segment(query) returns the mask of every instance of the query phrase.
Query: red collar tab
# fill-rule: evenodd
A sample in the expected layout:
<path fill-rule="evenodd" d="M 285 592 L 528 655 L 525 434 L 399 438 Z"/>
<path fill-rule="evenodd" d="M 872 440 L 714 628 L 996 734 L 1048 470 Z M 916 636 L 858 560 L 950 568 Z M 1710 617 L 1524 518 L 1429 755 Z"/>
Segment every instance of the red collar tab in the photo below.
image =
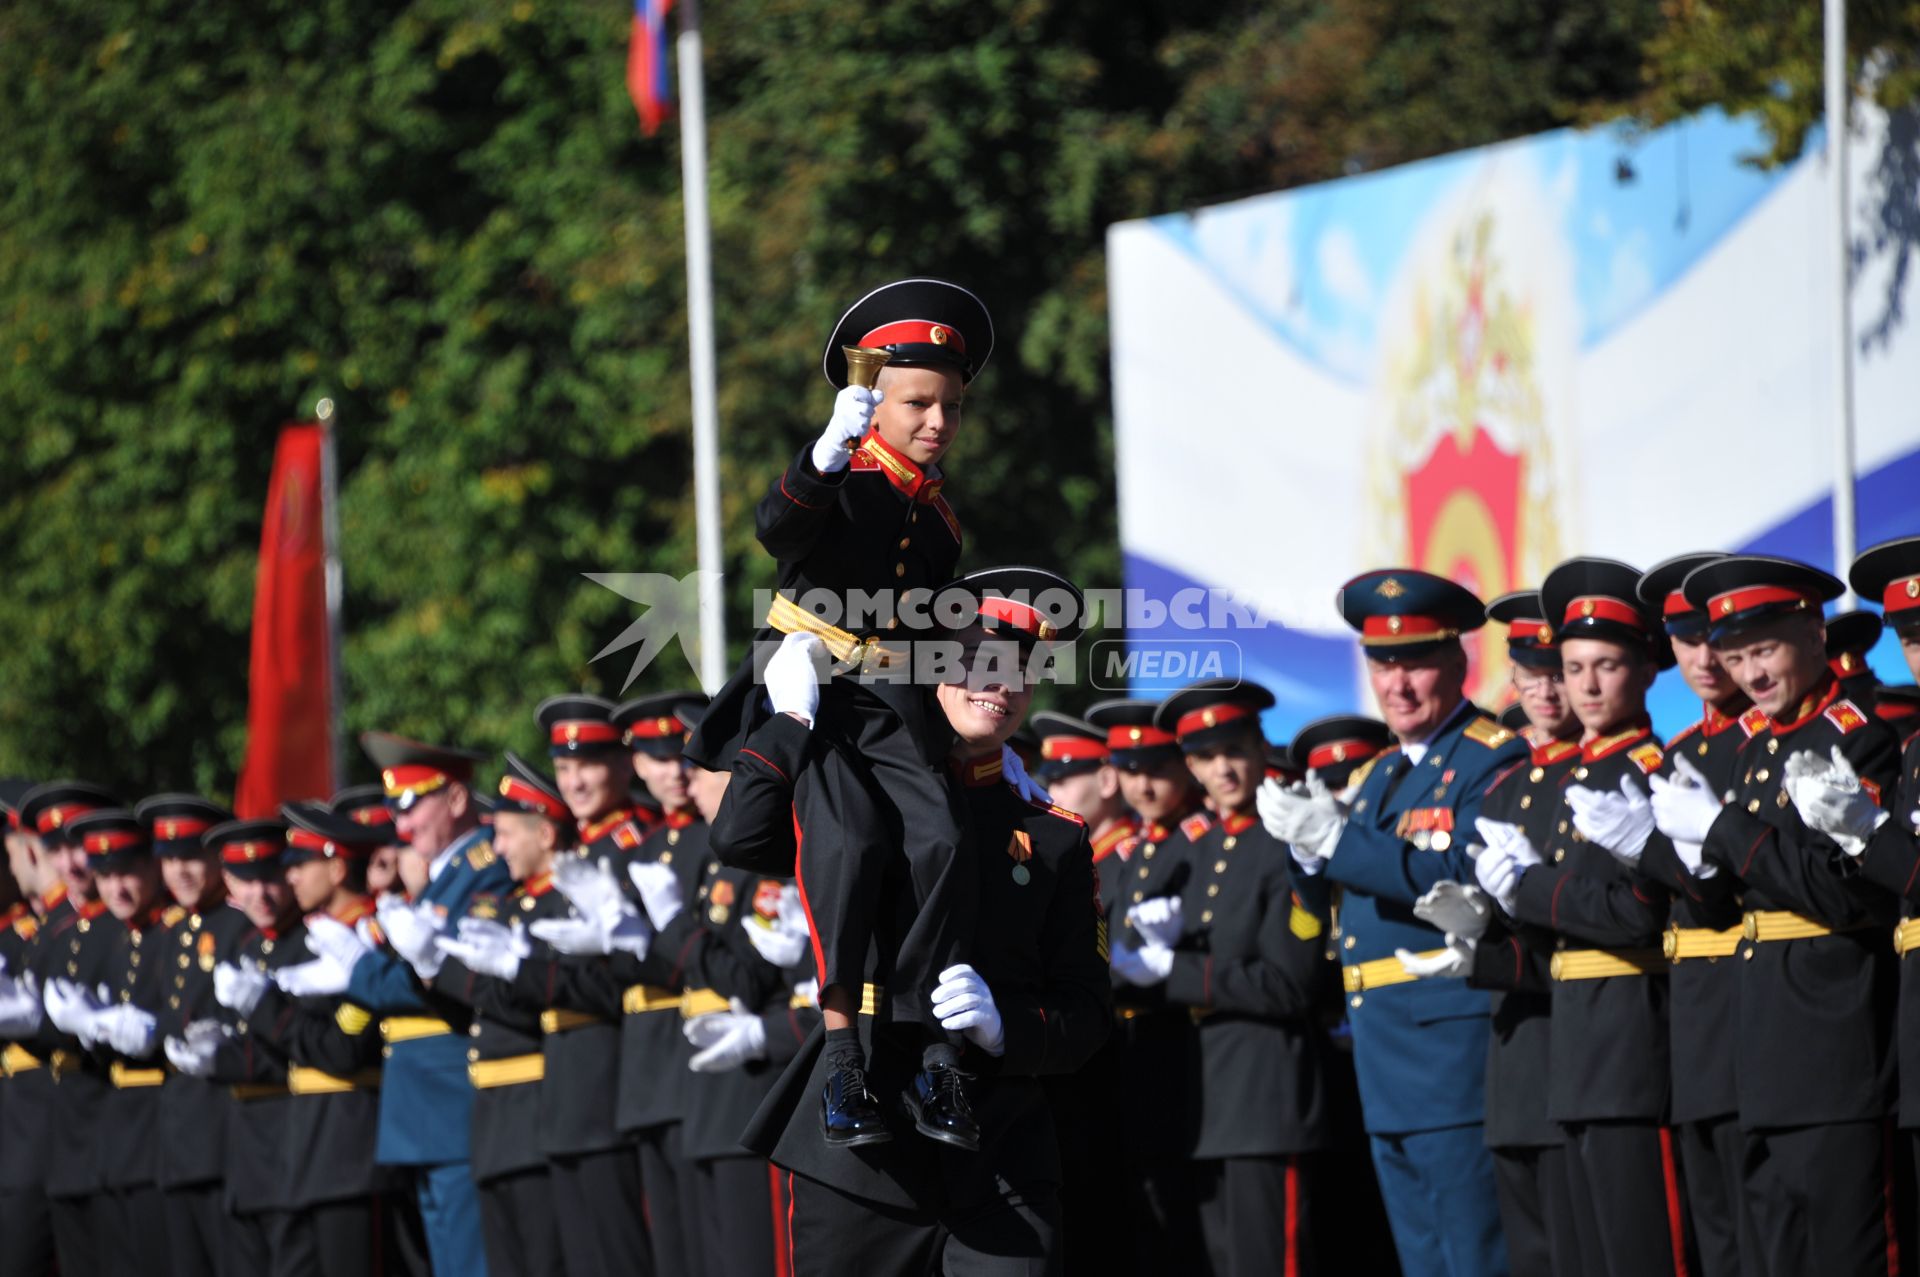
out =
<path fill-rule="evenodd" d="M 1003 756 L 997 752 L 959 765 L 959 775 L 962 783 L 968 787 L 981 787 L 1003 780 Z"/>
<path fill-rule="evenodd" d="M 104 901 L 97 898 L 79 906 L 75 913 L 82 919 L 90 921 L 99 917 L 107 911 L 107 906 Z"/>
<path fill-rule="evenodd" d="M 1551 739 L 1541 744 L 1534 745 L 1531 750 L 1531 760 L 1533 764 L 1542 766 L 1557 762 L 1580 748 L 1574 742 L 1558 739 Z"/>
<path fill-rule="evenodd" d="M 632 817 L 632 810 L 622 807 L 594 821 L 579 821 L 579 836 L 582 843 L 590 843 L 602 837 L 621 823 Z"/>
<path fill-rule="evenodd" d="M 1390 646 L 1398 644 L 1439 640 L 1458 636 L 1460 630 L 1438 617 L 1414 615 L 1375 615 L 1364 618 L 1361 629 L 1362 646 Z"/>
<path fill-rule="evenodd" d="M 1057 637 L 1058 631 L 1037 609 L 1004 596 L 988 596 L 980 599 L 977 610 L 979 617 L 1013 629 L 1024 635 L 1044 641 Z"/>
<path fill-rule="evenodd" d="M 1175 736 L 1181 738 L 1227 723 L 1254 716 L 1256 711 L 1244 703 L 1222 702 L 1192 711 L 1180 716 L 1175 725 Z"/>
<path fill-rule="evenodd" d="M 57 884 L 42 895 L 41 899 L 43 910 L 50 911 L 67 898 L 67 887 L 63 884 Z"/>
<path fill-rule="evenodd" d="M 1335 764 L 1363 761 L 1378 753 L 1383 746 L 1371 741 L 1356 738 L 1330 742 L 1317 747 L 1310 751 L 1307 762 L 1309 769 L 1320 769 Z"/>
<path fill-rule="evenodd" d="M 1251 813 L 1234 812 L 1226 814 L 1221 822 L 1221 826 L 1227 835 L 1237 835 L 1244 832 L 1256 822 L 1256 816 Z"/>
<path fill-rule="evenodd" d="M 1611 735 L 1597 738 L 1581 745 L 1581 758 L 1584 763 L 1598 761 L 1649 738 L 1651 734 L 1651 727 L 1643 723 Z"/>
<path fill-rule="evenodd" d="M 1803 607 L 1818 606 L 1818 600 L 1802 592 L 1784 587 L 1765 585 L 1740 588 L 1711 597 L 1708 607 L 1710 616 L 1721 617 L 1770 604 L 1798 604 Z"/>
<path fill-rule="evenodd" d="M 402 764 L 382 770 L 382 782 L 387 797 L 391 799 L 409 795 L 416 797 L 433 792 L 445 786 L 451 779 L 448 773 L 427 765 L 413 764 Z"/>
<path fill-rule="evenodd" d="M 527 896 L 534 897 L 544 896 L 554 889 L 554 879 L 551 871 L 543 871 L 524 882 L 521 887 L 522 893 Z"/>
<path fill-rule="evenodd" d="M 857 345 L 873 348 L 902 345 L 935 345 L 948 347 L 964 357 L 966 351 L 965 338 L 956 328 L 930 321 L 909 319 L 891 322 L 867 333 Z"/>
<path fill-rule="evenodd" d="M 623 733 L 608 721 L 590 720 L 565 720 L 553 722 L 550 729 L 550 743 L 554 745 L 603 744 L 623 743 Z"/>
<path fill-rule="evenodd" d="M 1141 748 L 1175 744 L 1175 736 L 1151 725 L 1110 726 L 1107 735 L 1107 745 L 1110 750 Z"/>
<path fill-rule="evenodd" d="M 1884 612 L 1892 614 L 1920 608 L 1920 575 L 1911 575 L 1896 579 L 1888 584 L 1883 593 L 1882 603 Z"/>
<path fill-rule="evenodd" d="M 664 816 L 664 825 L 671 830 L 683 829 L 697 822 L 698 818 L 697 811 L 690 806 L 673 809 Z"/>
<path fill-rule="evenodd" d="M 570 812 L 562 801 L 515 776 L 509 775 L 502 778 L 499 785 L 499 793 L 502 798 L 524 810 L 528 809 L 550 820 L 563 823 L 570 818 Z"/>
<path fill-rule="evenodd" d="M 1792 717 L 1784 721 L 1769 719 L 1769 725 L 1776 737 L 1796 729 L 1826 710 L 1841 694 L 1840 685 L 1829 672 L 1828 676 L 1811 692 L 1804 697 L 1794 709 Z"/>
<path fill-rule="evenodd" d="M 354 895 L 343 908 L 328 915 L 338 922 L 349 927 L 354 926 L 363 919 L 374 914 L 377 910 L 374 903 L 368 896 Z"/>
<path fill-rule="evenodd" d="M 1562 623 L 1585 619 L 1597 619 L 1621 624 L 1644 633 L 1648 631 L 1646 619 L 1637 607 L 1615 597 L 1600 595 L 1579 596 L 1569 602 Z"/>
<path fill-rule="evenodd" d="M 939 495 L 944 480 L 927 474 L 915 463 L 884 440 L 876 430 L 871 430 L 861 442 L 857 453 L 866 457 L 887 475 L 890 483 L 904 495 L 917 502 L 931 504 Z"/>
<path fill-rule="evenodd" d="M 1139 827 L 1136 821 L 1124 818 L 1114 822 L 1107 830 L 1092 840 L 1093 862 L 1098 863 L 1116 850 L 1123 842 L 1139 833 Z"/>
<path fill-rule="evenodd" d="M 1103 742 L 1076 735 L 1045 736 L 1041 742 L 1041 758 L 1051 761 L 1082 761 L 1086 760 L 1105 761 L 1110 757 L 1110 750 Z"/>

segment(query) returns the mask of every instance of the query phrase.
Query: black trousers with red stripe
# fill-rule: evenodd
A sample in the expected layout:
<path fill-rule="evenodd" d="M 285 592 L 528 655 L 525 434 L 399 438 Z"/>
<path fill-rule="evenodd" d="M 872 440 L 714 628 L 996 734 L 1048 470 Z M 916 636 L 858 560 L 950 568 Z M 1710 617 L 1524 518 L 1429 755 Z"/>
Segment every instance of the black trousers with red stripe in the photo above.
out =
<path fill-rule="evenodd" d="M 1309 1277 L 1317 1271 L 1310 1227 L 1313 1154 L 1202 1160 L 1195 1163 L 1201 1221 L 1213 1277 Z"/>
<path fill-rule="evenodd" d="M 1743 1170 L 1743 1209 L 1754 1244 L 1747 1257 L 1749 1272 L 1760 1277 L 1798 1277 L 1801 1273 L 1833 1277 L 1888 1277 L 1899 1272 L 1893 1192 L 1893 1135 L 1885 1121 L 1868 1121 L 1783 1130 L 1747 1132 Z"/>
<path fill-rule="evenodd" d="M 1049 1190 L 1004 1198 L 937 1216 L 925 1211 L 882 1206 L 797 1175 L 786 1177 L 790 1195 L 790 1256 L 794 1277 L 928 1277 L 1057 1277 L 1062 1272 L 1059 1231 L 1060 1211 L 1057 1196 Z"/>
<path fill-rule="evenodd" d="M 925 762 L 922 748 L 895 713 L 868 691 L 836 680 L 825 688 L 814 737 L 827 746 L 795 784 L 794 813 L 799 840 L 794 874 L 809 918 L 821 987 L 842 986 L 857 995 L 866 977 L 870 943 L 880 952 L 877 981 L 887 987 L 887 1017 L 937 1030 L 930 997 L 942 970 L 967 959 L 976 913 L 977 869 L 958 855 L 960 816 L 945 765 Z"/>
<path fill-rule="evenodd" d="M 1586 1277 L 1653 1277 L 1660 1274 L 1691 1275 L 1699 1270 L 1686 1225 L 1685 1191 L 1671 1129 L 1639 1122 L 1599 1122 L 1567 1126 L 1567 1175 L 1574 1230 Z"/>

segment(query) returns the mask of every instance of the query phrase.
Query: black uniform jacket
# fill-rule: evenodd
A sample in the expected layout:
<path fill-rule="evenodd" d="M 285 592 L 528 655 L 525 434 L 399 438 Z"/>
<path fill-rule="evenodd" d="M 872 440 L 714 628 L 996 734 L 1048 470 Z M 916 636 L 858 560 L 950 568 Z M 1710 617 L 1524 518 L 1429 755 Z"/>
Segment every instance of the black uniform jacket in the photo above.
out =
<path fill-rule="evenodd" d="M 995 1058 L 969 1044 L 962 1066 L 978 1075 L 972 1098 L 983 1136 L 981 1152 L 968 1154 L 925 1140 L 902 1121 L 892 1142 L 851 1151 L 827 1146 L 820 1135 L 818 1107 L 826 1076 L 823 1033 L 815 1033 L 787 1068 L 748 1128 L 745 1144 L 790 1171 L 873 1201 L 936 1211 L 977 1205 L 1059 1180 L 1059 1149 L 1040 1077 L 1074 1071 L 1096 1051 L 1110 1029 L 1111 1007 L 1105 924 L 1099 912 L 1086 829 L 1076 816 L 1023 800 L 1000 779 L 964 789 L 961 859 L 978 874 L 980 927 L 972 963 L 990 988 L 1004 1024 L 1004 1052 Z M 714 830 L 716 849 L 724 862 L 736 851 L 753 860 L 766 854 L 766 844 L 792 839 L 792 782 L 807 762 L 809 731 L 795 720 L 778 715 L 756 732 L 742 752 Z M 901 1036 L 861 1015 L 872 1086 L 889 1108 L 919 1063 L 919 1034 Z M 888 897 L 899 910 L 913 908 L 904 883 Z"/>

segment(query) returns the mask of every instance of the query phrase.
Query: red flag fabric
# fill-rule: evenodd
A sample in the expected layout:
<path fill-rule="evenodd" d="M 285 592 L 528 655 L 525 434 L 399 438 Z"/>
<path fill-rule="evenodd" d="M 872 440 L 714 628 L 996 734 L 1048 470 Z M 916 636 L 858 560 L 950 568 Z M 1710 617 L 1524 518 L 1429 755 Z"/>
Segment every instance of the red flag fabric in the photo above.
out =
<path fill-rule="evenodd" d="M 667 24 L 674 0 L 634 0 L 627 71 L 627 85 L 644 133 L 653 136 L 673 109 L 673 89 Z"/>
<path fill-rule="evenodd" d="M 235 811 L 242 818 L 272 817 L 283 800 L 330 797 L 335 787 L 332 773 L 329 633 L 325 595 L 320 425 L 307 423 L 285 425 L 278 441 L 263 524 L 251 642 L 247 755 L 236 792 Z"/>

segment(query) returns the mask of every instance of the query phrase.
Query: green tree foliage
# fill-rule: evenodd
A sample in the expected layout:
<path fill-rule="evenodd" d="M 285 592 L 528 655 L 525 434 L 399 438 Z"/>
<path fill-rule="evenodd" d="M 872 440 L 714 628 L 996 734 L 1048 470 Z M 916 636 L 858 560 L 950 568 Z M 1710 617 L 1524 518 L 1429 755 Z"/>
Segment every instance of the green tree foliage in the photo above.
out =
<path fill-rule="evenodd" d="M 557 689 L 619 690 L 627 661 L 591 659 L 631 618 L 627 602 L 583 579 L 584 571 L 688 571 L 694 566 L 677 132 L 641 139 L 622 85 L 629 9 L 611 0 L 315 0 L 207 6 L 175 0 L 49 0 L 0 9 L 0 420 L 10 462 L 0 500 L 7 641 L 0 667 L 0 773 L 90 775 L 135 794 L 178 785 L 227 794 L 244 751 L 247 641 L 261 508 L 276 428 L 328 393 L 339 405 L 347 583 L 348 722 L 491 746 L 533 746 L 531 704 Z M 1109 222 L 1370 168 L 1550 127 L 1635 94 L 1653 2 L 1473 0 L 1076 4 L 1058 0 L 947 0 L 848 8 L 794 0 L 712 0 L 706 11 L 727 532 L 733 638 L 745 642 L 749 591 L 772 577 L 751 536 L 751 509 L 766 481 L 825 419 L 832 394 L 816 373 L 819 342 L 841 306 L 873 283 L 910 272 L 967 280 L 994 305 L 1001 340 L 949 469 L 972 565 L 1012 560 L 1058 566 L 1088 584 L 1117 585 L 1102 237 Z M 691 681 L 670 653 L 638 687 Z"/>

